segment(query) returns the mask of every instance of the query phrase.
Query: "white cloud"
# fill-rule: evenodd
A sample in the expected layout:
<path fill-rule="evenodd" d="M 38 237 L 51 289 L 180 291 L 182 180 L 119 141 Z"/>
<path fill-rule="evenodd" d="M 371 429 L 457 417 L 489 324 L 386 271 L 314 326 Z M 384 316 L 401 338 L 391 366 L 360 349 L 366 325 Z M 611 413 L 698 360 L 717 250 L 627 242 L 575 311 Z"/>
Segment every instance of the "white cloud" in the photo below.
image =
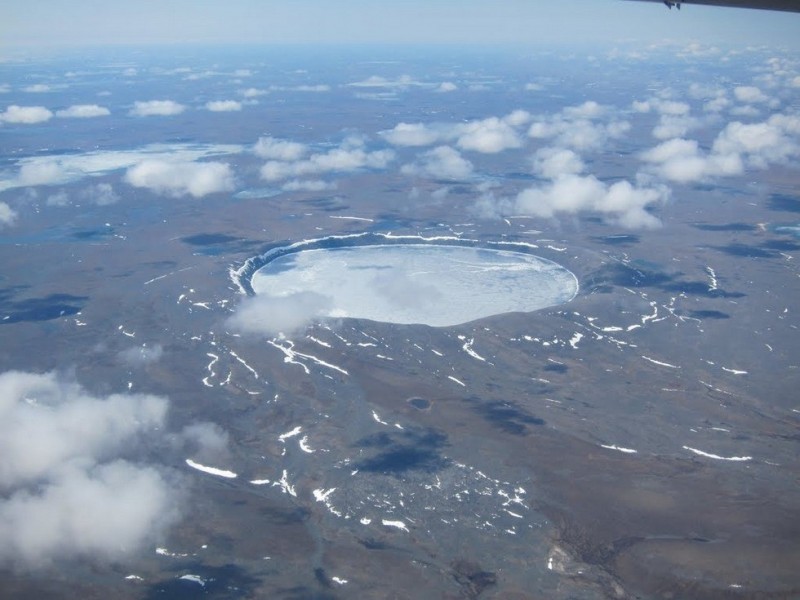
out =
<path fill-rule="evenodd" d="M 307 147 L 303 144 L 279 139 L 268 136 L 259 138 L 253 148 L 254 153 L 261 158 L 283 161 L 294 161 L 300 159 L 307 151 Z"/>
<path fill-rule="evenodd" d="M 260 89 L 251 87 L 246 89 L 239 92 L 243 97 L 250 99 L 265 95 L 269 93 L 267 90 Z"/>
<path fill-rule="evenodd" d="M 561 175 L 568 174 L 576 174 L 582 172 L 585 166 L 580 157 L 572 150 L 560 148 L 547 147 L 539 149 L 534 155 L 533 160 L 533 167 L 534 173 L 549 179 L 554 179 Z"/>
<path fill-rule="evenodd" d="M 758 87 L 752 86 L 738 86 L 733 89 L 734 96 L 738 101 L 750 104 L 757 103 L 763 103 L 767 102 L 771 99 L 761 91 Z"/>
<path fill-rule="evenodd" d="M 23 90 L 24 92 L 33 93 L 43 93 L 52 91 L 51 85 L 43 84 L 35 84 L 24 87 Z"/>
<path fill-rule="evenodd" d="M 91 557 L 103 560 L 116 560 L 154 540 L 176 519 L 174 487 L 154 468 L 135 464 L 124 457 L 142 439 L 153 435 L 165 422 L 167 400 L 155 396 L 138 394 L 114 394 L 104 398 L 95 397 L 78 385 L 52 374 L 6 372 L 0 376 L 0 536 L 0 562 L 33 569 L 61 558 Z"/>
<path fill-rule="evenodd" d="M 7 203 L 0 201 L 0 226 L 8 226 L 13 225 L 16 220 L 17 214 Z"/>
<path fill-rule="evenodd" d="M 84 199 L 99 206 L 109 205 L 115 203 L 119 200 L 119 196 L 114 190 L 111 184 L 107 183 L 101 183 L 89 187 L 82 191 L 81 196 Z"/>
<path fill-rule="evenodd" d="M 664 140 L 684 136 L 690 131 L 700 126 L 700 121 L 690 116 L 666 114 L 662 114 L 658 125 L 653 129 L 652 134 L 654 138 Z"/>
<path fill-rule="evenodd" d="M 232 329 L 243 333 L 273 336 L 281 334 L 288 335 L 302 330 L 314 322 L 324 317 L 333 306 L 331 298 L 312 292 L 300 292 L 285 296 L 275 296 L 259 295 L 244 299 L 227 322 Z"/>
<path fill-rule="evenodd" d="M 738 154 L 743 156 L 750 166 L 757 168 L 765 168 L 770 164 L 786 164 L 790 159 L 799 156 L 800 150 L 797 141 L 792 139 L 788 134 L 793 133 L 797 134 L 798 125 L 800 118 L 783 115 L 775 115 L 765 122 L 749 124 L 737 122 L 729 123 L 723 131 L 719 134 L 712 147 L 712 154 L 725 155 Z"/>
<path fill-rule="evenodd" d="M 473 166 L 471 162 L 463 158 L 457 150 L 448 146 L 440 146 L 422 154 L 420 158 L 416 163 L 402 166 L 401 172 L 407 175 L 412 175 L 428 177 L 439 179 L 457 181 L 470 179 L 473 174 Z"/>
<path fill-rule="evenodd" d="M 452 82 L 446 81 L 448 82 L 442 82 L 436 90 L 438 92 L 443 93 L 452 92 L 458 90 L 458 86 Z"/>
<path fill-rule="evenodd" d="M 424 146 L 431 145 L 440 140 L 442 136 L 441 132 L 435 130 L 428 126 L 421 123 L 407 123 L 401 122 L 392 129 L 380 133 L 390 144 L 398 146 Z"/>
<path fill-rule="evenodd" d="M 635 187 L 627 181 L 620 181 L 609 185 L 590 175 L 567 174 L 559 176 L 552 182 L 542 187 L 529 188 L 519 193 L 511 205 L 511 210 L 516 214 L 524 214 L 547 218 L 551 218 L 561 214 L 575 214 L 587 211 L 601 213 L 609 220 L 621 226 L 629 228 L 655 228 L 661 225 L 659 219 L 646 210 L 663 202 L 668 198 L 668 190 L 662 187 L 654 188 Z"/>
<path fill-rule="evenodd" d="M 15 165 L 20 169 L 14 177 L 7 177 L 7 172 L 0 172 L 0 191 L 32 185 L 50 185 L 70 183 L 91 176 L 98 176 L 130 167 L 147 159 L 178 162 L 194 161 L 200 159 L 239 153 L 244 151 L 244 147 L 236 145 L 167 144 L 154 144 L 131 150 L 97 151 L 80 154 L 70 154 L 30 157 L 18 160 Z"/>
<path fill-rule="evenodd" d="M 75 105 L 71 106 L 66 109 L 56 111 L 55 116 L 65 118 L 90 118 L 110 115 L 109 109 L 95 104 L 90 105 Z"/>
<path fill-rule="evenodd" d="M 716 155 L 708 155 L 701 153 L 697 142 L 693 140 L 679 139 L 674 139 L 665 142 L 643 153 L 642 159 L 654 165 L 658 174 L 666 179 L 680 183 L 686 183 L 702 180 L 716 176 L 740 174 L 744 169 L 738 153 L 726 156 Z"/>
<path fill-rule="evenodd" d="M 425 146 L 440 143 L 453 143 L 461 149 L 486 153 L 497 153 L 503 150 L 522 147 L 522 142 L 515 128 L 525 124 L 531 119 L 527 111 L 517 110 L 502 118 L 494 117 L 462 123 L 440 123 L 427 125 L 422 123 L 400 123 L 390 130 L 384 131 L 379 134 L 390 143 L 399 146 Z"/>
<path fill-rule="evenodd" d="M 153 100 L 151 101 L 135 101 L 133 109 L 129 112 L 133 116 L 167 116 L 176 115 L 181 113 L 187 108 L 183 105 L 171 100 Z"/>
<path fill-rule="evenodd" d="M 9 105 L 7 109 L 0 114 L 0 121 L 9 123 L 30 124 L 45 122 L 53 117 L 53 113 L 45 107 L 39 106 L 27 106 Z"/>
<path fill-rule="evenodd" d="M 412 86 L 423 86 L 424 84 L 415 80 L 409 75 L 403 75 L 395 79 L 388 79 L 381 76 L 372 76 L 362 81 L 346 84 L 351 87 L 362 88 L 406 88 Z"/>
<path fill-rule="evenodd" d="M 566 107 L 563 111 L 564 116 L 571 119 L 595 119 L 600 117 L 607 113 L 608 109 L 595 101 L 589 100 L 580 105 L 571 107 Z"/>
<path fill-rule="evenodd" d="M 352 172 L 363 168 L 384 169 L 394 158 L 394 152 L 389 150 L 368 151 L 349 140 L 341 146 L 324 153 L 313 154 L 308 159 L 291 162 L 271 160 L 266 163 L 261 169 L 261 177 L 268 181 L 273 181 L 312 174 L 331 172 Z"/>
<path fill-rule="evenodd" d="M 630 124 L 626 121 L 615 120 L 609 108 L 592 101 L 587 101 L 580 105 L 566 108 L 554 115 L 537 119 L 531 125 L 528 130 L 528 136 L 537 139 L 553 139 L 557 146 L 581 150 L 597 150 L 605 146 L 609 140 L 618 139 L 624 136 L 630 128 Z M 596 122 L 603 119 L 607 122 Z"/>
<path fill-rule="evenodd" d="M 506 122 L 496 117 L 491 117 L 486 119 L 466 123 L 456 127 L 455 131 L 458 136 L 456 143 L 458 147 L 464 150 L 471 150 L 486 153 L 497 153 L 504 150 L 522 147 L 522 142 L 513 127 Z"/>
<path fill-rule="evenodd" d="M 65 170 L 62 164 L 55 160 L 45 160 L 25 163 L 21 167 L 18 176 L 18 182 L 21 186 L 50 185 L 63 182 L 66 176 Z"/>
<path fill-rule="evenodd" d="M 150 159 L 141 162 L 129 168 L 125 176 L 125 181 L 135 187 L 147 188 L 156 192 L 173 196 L 190 195 L 197 198 L 214 193 L 234 190 L 234 177 L 229 165 L 218 162 L 182 162 Z"/>
<path fill-rule="evenodd" d="M 220 101 L 213 101 L 207 102 L 205 106 L 207 110 L 214 112 L 227 112 L 240 111 L 242 108 L 242 103 L 234 100 L 222 100 Z"/>
<path fill-rule="evenodd" d="M 316 192 L 327 191 L 336 189 L 337 186 L 335 182 L 328 182 L 321 180 L 291 180 L 283 185 L 282 188 L 285 191 L 299 191 Z"/>
<path fill-rule="evenodd" d="M 46 199 L 46 204 L 49 206 L 54 206 L 61 207 L 70 206 L 69 197 L 65 190 L 61 190 L 54 194 L 49 195 Z"/>
<path fill-rule="evenodd" d="M 151 346 L 142 343 L 142 345 L 129 348 L 119 353 L 119 357 L 124 363 L 134 367 L 145 366 L 152 363 L 158 362 L 163 356 L 163 348 L 159 343 Z"/>

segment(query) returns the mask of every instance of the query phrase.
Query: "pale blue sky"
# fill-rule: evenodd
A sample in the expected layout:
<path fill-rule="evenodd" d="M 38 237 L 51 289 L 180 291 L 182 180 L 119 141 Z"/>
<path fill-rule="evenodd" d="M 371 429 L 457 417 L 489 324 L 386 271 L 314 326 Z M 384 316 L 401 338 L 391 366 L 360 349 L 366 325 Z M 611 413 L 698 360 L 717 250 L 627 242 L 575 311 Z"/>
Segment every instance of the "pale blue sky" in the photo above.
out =
<path fill-rule="evenodd" d="M 586 41 L 701 41 L 717 44 L 747 45 L 764 43 L 800 49 L 800 14 L 690 6 L 670 11 L 662 4 L 619 0 L 213 0 L 3 0 L 0 4 L 0 52 L 20 46 L 150 43 L 353 43 L 376 42 L 403 43 L 572 43 Z"/>

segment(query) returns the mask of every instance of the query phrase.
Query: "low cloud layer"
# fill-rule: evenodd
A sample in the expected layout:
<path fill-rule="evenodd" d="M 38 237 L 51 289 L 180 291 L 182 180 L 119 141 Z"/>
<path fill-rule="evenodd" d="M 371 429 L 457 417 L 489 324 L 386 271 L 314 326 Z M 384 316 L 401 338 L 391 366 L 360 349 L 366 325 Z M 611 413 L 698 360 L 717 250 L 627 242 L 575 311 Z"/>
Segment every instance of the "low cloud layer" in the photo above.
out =
<path fill-rule="evenodd" d="M 0 113 L 0 122 L 16 124 L 34 124 L 48 121 L 53 117 L 53 113 L 45 107 L 39 106 L 27 106 L 9 105 L 6 110 Z"/>
<path fill-rule="evenodd" d="M 129 112 L 133 116 L 170 116 L 182 113 L 187 108 L 183 105 L 171 100 L 154 100 L 150 101 L 135 101 L 133 109 Z"/>
<path fill-rule="evenodd" d="M 260 169 L 261 177 L 267 181 L 273 181 L 331 172 L 352 172 L 362 169 L 385 169 L 395 156 L 394 152 L 388 149 L 369 151 L 364 145 L 363 139 L 355 138 L 347 140 L 340 146 L 323 153 L 315 153 L 304 159 L 270 160 Z M 282 153 L 287 156 L 300 151 L 300 147 L 288 142 L 276 141 L 271 138 L 262 138 L 256 146 L 256 152 L 261 154 Z"/>
<path fill-rule="evenodd" d="M 660 227 L 659 219 L 646 210 L 667 200 L 668 192 L 663 188 L 635 187 L 627 181 L 620 181 L 609 185 L 592 176 L 582 176 L 574 174 L 561 175 L 547 185 L 527 189 L 518 194 L 513 203 L 515 213 L 549 218 L 562 214 L 575 214 L 586 211 L 600 213 L 610 221 L 624 227 L 634 229 Z"/>
<path fill-rule="evenodd" d="M 287 335 L 303 330 L 314 322 L 324 317 L 332 308 L 332 300 L 328 297 L 312 292 L 302 292 L 284 296 L 258 295 L 244 299 L 237 308 L 233 316 L 228 319 L 227 323 L 230 328 L 241 333 L 274 336 L 282 334 Z"/>
<path fill-rule="evenodd" d="M 138 464 L 126 454 L 131 448 L 164 425 L 168 401 L 152 395 L 115 394 L 105 398 L 95 397 L 78 385 L 53 374 L 36 374 L 12 371 L 0 374 L 0 540 L 0 562 L 35 568 L 57 559 L 88 556 L 112 561 L 140 548 L 162 533 L 176 519 L 172 486 L 157 469 Z"/>
<path fill-rule="evenodd" d="M 56 116 L 63 118 L 91 118 L 111 115 L 109 109 L 95 104 L 90 105 L 73 105 L 65 109 L 56 111 Z"/>
<path fill-rule="evenodd" d="M 205 108 L 212 112 L 225 112 L 242 111 L 242 103 L 234 100 L 222 100 L 220 101 L 211 101 L 206 103 Z"/>
<path fill-rule="evenodd" d="M 622 138 L 630 129 L 630 124 L 626 121 L 613 119 L 613 113 L 609 108 L 592 101 L 588 101 L 580 105 L 567 107 L 553 116 L 536 118 L 530 126 L 528 132 L 529 137 L 536 139 L 549 140 L 556 146 L 581 151 L 598 150 L 604 147 L 609 141 Z"/>
<path fill-rule="evenodd" d="M 187 195 L 197 198 L 214 193 L 234 190 L 234 180 L 232 170 L 228 164 L 217 162 L 181 162 L 162 160 L 146 160 L 128 169 L 125 176 L 125 181 L 135 187 L 146 188 L 158 193 L 177 197 Z"/>
<path fill-rule="evenodd" d="M 17 218 L 17 214 L 8 204 L 4 202 L 0 202 L 0 227 L 13 225 Z"/>
<path fill-rule="evenodd" d="M 523 145 L 523 141 L 516 129 L 527 122 L 531 116 L 523 111 L 516 111 L 504 117 L 489 117 L 485 119 L 468 121 L 464 123 L 438 123 L 430 124 L 401 122 L 392 129 L 381 132 L 381 136 L 394 146 L 419 147 L 437 144 L 451 144 L 461 150 L 471 151 L 488 154 L 494 154 L 506 150 L 519 148 Z"/>
<path fill-rule="evenodd" d="M 472 178 L 474 169 L 473 164 L 462 156 L 457 150 L 448 146 L 440 146 L 422 154 L 415 163 L 405 165 L 400 169 L 403 174 L 450 181 L 462 181 Z"/>
<path fill-rule="evenodd" d="M 308 149 L 304 144 L 275 138 L 269 136 L 265 136 L 258 139 L 252 150 L 259 157 L 270 160 L 285 161 L 295 161 L 300 159 L 306 154 Z"/>
<path fill-rule="evenodd" d="M 800 156 L 800 116 L 777 114 L 764 121 L 756 123 L 731 122 L 718 134 L 709 151 L 702 151 L 697 141 L 680 138 L 672 139 L 642 153 L 641 157 L 659 175 L 665 179 L 680 183 L 686 183 L 705 180 L 713 177 L 739 175 L 747 168 L 764 169 L 773 164 L 788 164 Z"/>

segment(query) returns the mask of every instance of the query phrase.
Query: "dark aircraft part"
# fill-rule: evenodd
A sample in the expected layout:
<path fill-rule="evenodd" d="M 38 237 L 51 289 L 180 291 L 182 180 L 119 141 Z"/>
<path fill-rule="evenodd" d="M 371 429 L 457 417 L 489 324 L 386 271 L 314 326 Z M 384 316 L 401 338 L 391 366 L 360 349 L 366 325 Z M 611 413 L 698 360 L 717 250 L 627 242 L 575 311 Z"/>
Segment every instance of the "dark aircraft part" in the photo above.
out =
<path fill-rule="evenodd" d="M 745 0 L 640 0 L 638 1 L 649 1 L 662 3 L 672 10 L 673 6 L 680 10 L 682 4 L 692 4 L 738 8 L 745 8 L 777 11 L 800 12 L 800 0 L 767 0 L 763 1 Z"/>

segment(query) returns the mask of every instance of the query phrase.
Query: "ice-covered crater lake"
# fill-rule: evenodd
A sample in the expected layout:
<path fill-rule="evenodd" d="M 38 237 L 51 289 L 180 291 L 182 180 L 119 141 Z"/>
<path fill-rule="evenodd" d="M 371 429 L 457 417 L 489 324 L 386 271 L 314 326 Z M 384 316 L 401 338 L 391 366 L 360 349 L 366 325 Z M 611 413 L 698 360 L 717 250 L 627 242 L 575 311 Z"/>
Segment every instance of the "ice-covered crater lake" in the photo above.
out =
<path fill-rule="evenodd" d="M 389 244 L 299 250 L 275 257 L 252 274 L 250 283 L 255 294 L 283 297 L 310 292 L 324 296 L 328 301 L 324 316 L 359 318 L 398 324 L 422 324 L 438 327 L 452 326 L 503 313 L 534 311 L 571 301 L 578 292 L 578 281 L 573 273 L 557 263 L 528 253 L 479 247 L 427 244 Z"/>

